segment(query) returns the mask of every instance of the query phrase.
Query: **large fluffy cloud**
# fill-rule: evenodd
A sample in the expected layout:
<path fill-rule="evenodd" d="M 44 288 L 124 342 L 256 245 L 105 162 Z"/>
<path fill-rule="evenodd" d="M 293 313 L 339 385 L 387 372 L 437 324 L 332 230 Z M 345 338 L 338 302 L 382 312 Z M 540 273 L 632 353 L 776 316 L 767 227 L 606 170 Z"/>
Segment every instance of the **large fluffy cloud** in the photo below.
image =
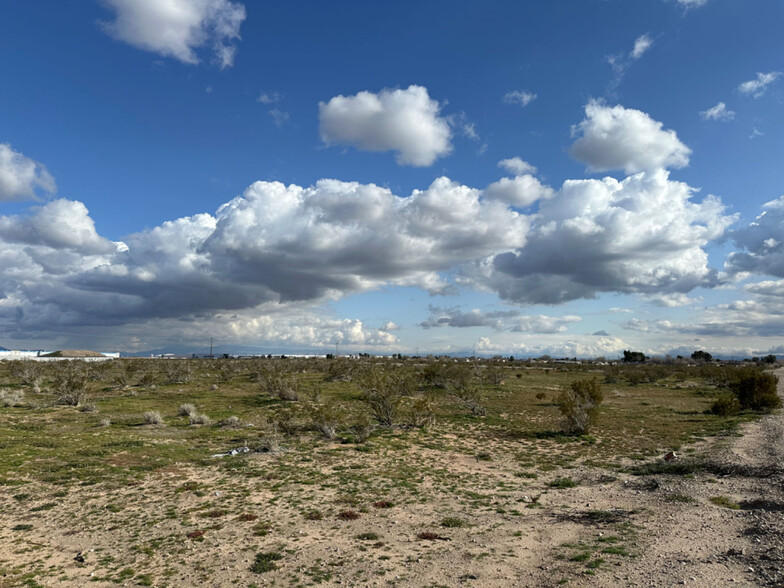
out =
<path fill-rule="evenodd" d="M 120 245 L 99 237 L 83 204 L 59 199 L 24 217 L 0 217 L 0 269 L 4 277 L 0 328 L 35 330 L 61 324 L 91 326 L 155 322 L 154 330 L 166 321 L 182 324 L 221 321 L 233 325 L 238 336 L 259 331 L 266 323 L 254 322 L 253 317 L 276 315 L 289 308 L 307 309 L 326 300 L 386 284 L 415 285 L 436 292 L 448 287 L 439 274 L 467 260 L 524 245 L 529 219 L 496 201 L 482 198 L 482 192 L 440 177 L 429 187 L 402 198 L 379 186 L 324 180 L 310 187 L 256 181 L 245 193 L 220 207 L 215 215 L 201 214 L 170 221 L 150 230 L 130 236 Z M 385 330 L 369 331 L 363 327 L 363 342 L 386 344 L 395 338 Z M 312 335 L 311 341 L 326 341 L 322 331 Z M 346 334 L 342 340 L 359 340 Z"/>
<path fill-rule="evenodd" d="M 417 286 L 433 294 L 453 292 L 456 282 L 497 292 L 502 298 L 515 303 L 558 303 L 608 292 L 637 293 L 670 304 L 684 303 L 691 289 L 716 283 L 718 275 L 707 265 L 706 245 L 722 236 L 734 217 L 726 215 L 719 199 L 710 195 L 695 202 L 691 186 L 672 180 L 664 168 L 643 171 L 624 179 L 568 180 L 556 191 L 531 176 L 532 167 L 517 159 L 503 162 L 503 167 L 517 174 L 480 190 L 439 177 L 428 188 L 400 196 L 378 185 L 324 179 L 308 187 L 258 181 L 216 211 L 173 220 L 113 243 L 99 234 L 83 203 L 59 199 L 31 209 L 26 215 L 0 217 L 0 333 L 10 337 L 34 333 L 51 338 L 61 332 L 108 333 L 113 327 L 128 345 L 168 337 L 191 341 L 204 337 L 205 330 L 241 342 L 274 337 L 277 342 L 313 346 L 341 343 L 388 346 L 397 342 L 390 326 L 369 327 L 354 320 L 325 316 L 322 306 L 337 298 L 386 286 Z M 580 319 L 571 315 L 555 317 L 511 310 L 485 311 L 435 310 L 425 326 L 477 326 L 494 329 L 503 337 L 529 332 L 553 337 Z M 735 235 L 746 249 L 727 261 L 731 271 L 757 271 L 754 267 L 778 267 L 760 256 L 773 254 L 780 241 L 784 202 L 774 201 L 752 227 Z M 658 128 L 645 114 L 616 107 L 620 114 L 612 125 L 615 136 L 631 135 L 641 119 Z M 596 136 L 593 123 L 599 116 L 590 104 L 582 138 Z M 537 202 L 537 209 L 524 214 L 515 209 Z"/>
<path fill-rule="evenodd" d="M 5 143 L 0 143 L 0 202 L 7 201 L 37 200 L 37 190 L 50 194 L 57 192 L 54 178 L 50 175 L 45 166 L 12 149 L 10 145 Z"/>
<path fill-rule="evenodd" d="M 102 23 L 104 30 L 114 37 L 136 47 L 192 64 L 198 63 L 197 49 L 207 46 L 212 49 L 215 61 L 223 68 L 233 65 L 236 48 L 231 42 L 239 38 L 240 27 L 246 16 L 244 5 L 230 0 L 101 0 L 116 12 L 115 21 Z"/>
<path fill-rule="evenodd" d="M 539 211 L 525 246 L 516 251 L 499 254 L 476 269 L 480 282 L 487 284 L 507 300 L 529 303 L 559 303 L 574 299 L 593 297 L 599 292 L 669 293 L 689 291 L 698 285 L 710 285 L 715 279 L 715 270 L 709 269 L 704 248 L 711 240 L 719 238 L 735 218 L 724 214 L 724 208 L 716 197 L 708 196 L 698 203 L 691 200 L 692 188 L 683 183 L 670 180 L 665 169 L 652 172 L 643 172 L 620 181 L 610 178 L 599 180 L 568 180 L 551 199 L 540 202 Z"/>
<path fill-rule="evenodd" d="M 600 172 L 621 169 L 628 174 L 637 172 L 671 167 L 678 168 L 688 165 L 691 150 L 680 141 L 674 130 L 664 130 L 662 123 L 654 120 L 647 114 L 638 110 L 625 108 L 619 105 L 611 107 L 596 101 L 591 101 L 585 107 L 586 118 L 573 129 L 573 134 L 579 136 L 570 149 L 571 156 L 586 164 L 591 171 Z"/>
<path fill-rule="evenodd" d="M 784 196 L 763 205 L 763 212 L 749 225 L 734 232 L 732 236 L 736 244 L 740 250 L 730 254 L 726 263 L 727 270 L 733 273 L 749 272 L 780 277 L 784 277 Z"/>
<path fill-rule="evenodd" d="M 416 166 L 430 166 L 437 158 L 448 154 L 451 150 L 451 131 L 447 119 L 440 116 L 440 104 L 429 97 L 427 89 L 421 86 L 412 85 L 405 89 L 385 89 L 376 94 L 364 91 L 352 96 L 337 96 L 319 106 L 320 136 L 327 145 L 336 144 L 351 145 L 361 150 L 372 151 L 397 151 L 396 162 Z"/>
<path fill-rule="evenodd" d="M 16 243 L 47 246 L 52 248 L 73 250 L 85 255 L 110 253 L 115 250 L 115 244 L 98 235 L 86 207 L 80 202 L 59 199 L 33 209 L 34 214 L 27 216 L 0 216 L 0 240 L 11 245 Z"/>

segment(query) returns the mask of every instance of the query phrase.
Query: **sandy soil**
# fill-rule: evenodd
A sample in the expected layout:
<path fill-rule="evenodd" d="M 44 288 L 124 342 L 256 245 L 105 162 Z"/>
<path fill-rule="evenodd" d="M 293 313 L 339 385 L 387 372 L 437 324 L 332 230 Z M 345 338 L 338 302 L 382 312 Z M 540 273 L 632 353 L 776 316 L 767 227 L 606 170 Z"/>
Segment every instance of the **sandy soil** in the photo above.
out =
<path fill-rule="evenodd" d="M 247 478 L 230 478 L 218 468 L 174 468 L 152 475 L 137 485 L 107 492 L 91 486 L 71 489 L 66 496 L 57 496 L 57 488 L 37 485 L 23 502 L 12 496 L 14 490 L 0 488 L 0 587 L 21 585 L 36 586 L 300 586 L 518 586 L 522 587 L 577 586 L 784 586 L 784 416 L 776 413 L 744 427 L 742 436 L 708 440 L 698 450 L 723 469 L 689 476 L 634 476 L 585 467 L 556 470 L 529 480 L 513 476 L 514 467 L 501 457 L 488 462 L 438 449 L 411 449 L 404 462 L 421 468 L 419 494 L 403 499 L 390 489 L 391 509 L 368 502 L 341 503 L 341 489 L 303 485 L 272 491 Z M 278 552 L 277 569 L 261 574 L 250 571 L 257 553 Z M 466 477 L 460 492 L 440 486 L 437 473 L 441 468 Z M 580 485 L 555 489 L 547 483 L 567 475 Z M 360 454 L 346 460 L 346 467 L 363 467 Z M 718 496 L 741 508 L 733 509 L 710 502 Z M 317 508 L 324 518 L 311 521 L 302 514 Z M 338 514 L 351 509 L 360 517 L 344 521 Z M 463 526 L 444 526 L 446 516 L 467 523 Z M 260 468 L 275 456 L 253 455 Z M 780 386 L 784 386 L 784 370 L 779 370 Z"/>

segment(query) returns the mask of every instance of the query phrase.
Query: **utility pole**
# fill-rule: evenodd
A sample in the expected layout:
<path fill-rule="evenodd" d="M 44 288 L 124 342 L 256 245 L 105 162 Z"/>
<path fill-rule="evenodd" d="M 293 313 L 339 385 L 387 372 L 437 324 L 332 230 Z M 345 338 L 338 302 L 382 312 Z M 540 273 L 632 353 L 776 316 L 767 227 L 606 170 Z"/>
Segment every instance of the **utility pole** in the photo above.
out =
<path fill-rule="evenodd" d="M 210 358 L 213 358 L 213 339 L 211 336 L 210 341 Z"/>
<path fill-rule="evenodd" d="M 335 356 L 338 357 L 339 355 L 339 345 L 337 341 L 335 344 Z"/>

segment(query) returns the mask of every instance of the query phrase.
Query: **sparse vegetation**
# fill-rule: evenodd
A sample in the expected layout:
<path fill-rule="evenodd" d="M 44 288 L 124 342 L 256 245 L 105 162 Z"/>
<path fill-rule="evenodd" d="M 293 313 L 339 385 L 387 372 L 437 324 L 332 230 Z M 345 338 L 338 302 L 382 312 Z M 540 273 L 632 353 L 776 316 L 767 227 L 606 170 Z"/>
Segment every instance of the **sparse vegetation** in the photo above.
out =
<path fill-rule="evenodd" d="M 143 420 L 146 425 L 160 425 L 164 424 L 164 420 L 159 411 L 148 411 L 143 414 Z"/>
<path fill-rule="evenodd" d="M 595 422 L 599 406 L 603 400 L 603 394 L 598 380 L 594 378 L 589 380 L 578 380 L 572 383 L 569 389 L 562 392 L 558 399 L 558 407 L 565 420 L 564 429 L 567 434 L 582 435 L 587 434 Z"/>
<path fill-rule="evenodd" d="M 214 577 L 208 563 L 191 558 L 231 537 L 287 559 L 285 566 L 272 558 L 268 581 L 307 585 L 331 577 L 366 584 L 371 553 L 380 571 L 400 573 L 393 532 L 422 542 L 414 547 L 435 554 L 447 540 L 473 561 L 507 565 L 496 543 L 480 551 L 464 541 L 498 527 L 500 535 L 522 541 L 530 533 L 516 521 L 569 520 L 605 533 L 580 538 L 562 552 L 561 564 L 598 575 L 640 552 L 627 526 L 629 515 L 616 510 L 594 511 L 573 503 L 599 484 L 625 484 L 676 509 L 693 510 L 711 506 L 702 495 L 663 481 L 668 476 L 682 476 L 678 483 L 707 474 L 724 477 L 728 471 L 685 449 L 694 440 L 732 431 L 739 421 L 756 418 L 753 408 L 740 408 L 741 370 L 710 362 L 670 368 L 651 363 L 599 366 L 528 362 L 376 359 L 362 358 L 333 360 L 288 358 L 256 360 L 182 360 L 186 374 L 180 378 L 165 360 L 123 360 L 89 368 L 80 403 L 58 406 L 57 372 L 67 364 L 50 364 L 26 374 L 40 385 L 36 392 L 6 365 L 0 362 L 0 479 L 15 517 L 3 522 L 14 541 L 26 541 L 48 532 L 46 520 L 63 521 L 89 513 L 93 529 L 106 529 L 129 542 L 128 557 L 115 550 L 85 554 L 99 581 L 157 585 L 170 584 L 173 574 L 197 574 L 207 582 Z M 342 552 L 303 566 L 296 542 L 312 532 L 331 533 Z M 558 395 L 565 389 L 586 416 L 592 436 L 569 424 Z M 138 557 L 167 553 L 168 570 L 141 570 Z M 267 383 L 294 381 L 299 400 L 284 399 Z M 726 398 L 738 411 L 711 410 L 716 398 Z M 157 389 L 142 385 L 146 373 L 156 373 Z M 216 426 L 191 426 L 207 414 L 214 418 Z M 247 581 L 256 565 L 252 554 L 243 566 Z M 672 448 L 680 457 L 669 463 L 660 458 Z M 616 380 L 603 395 L 599 381 Z M 4 568 L 15 586 L 21 574 Z M 63 531 L 85 538 L 78 525 Z M 39 548 L 21 554 L 30 563 Z M 651 476 L 656 476 L 659 492 L 651 491 Z M 184 541 L 190 551 L 178 554 Z M 89 411 L 99 406 L 102 418 Z"/>
<path fill-rule="evenodd" d="M 250 569 L 254 573 L 259 574 L 269 572 L 278 568 L 275 562 L 283 559 L 283 555 L 278 552 L 261 552 L 256 554 L 254 562 Z"/>

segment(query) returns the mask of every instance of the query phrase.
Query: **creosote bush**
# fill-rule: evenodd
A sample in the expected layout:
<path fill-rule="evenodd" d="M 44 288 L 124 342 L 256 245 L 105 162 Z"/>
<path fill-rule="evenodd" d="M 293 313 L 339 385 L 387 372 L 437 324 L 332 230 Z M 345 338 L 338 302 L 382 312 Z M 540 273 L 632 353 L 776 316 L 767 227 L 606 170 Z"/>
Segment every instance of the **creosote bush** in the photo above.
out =
<path fill-rule="evenodd" d="M 341 419 L 339 408 L 334 402 L 327 402 L 313 407 L 310 412 L 313 428 L 323 435 L 323 437 L 330 440 L 335 438 Z"/>
<path fill-rule="evenodd" d="M 719 397 L 712 405 L 710 411 L 714 414 L 720 416 L 729 416 L 737 414 L 741 410 L 741 406 L 736 396 L 726 394 Z"/>
<path fill-rule="evenodd" d="M 782 402 L 777 393 L 777 385 L 778 379 L 775 375 L 752 368 L 744 368 L 738 371 L 737 378 L 730 383 L 730 388 L 737 398 L 742 409 L 748 409 L 766 412 L 781 407 Z"/>
<path fill-rule="evenodd" d="M 565 420 L 564 429 L 567 434 L 580 435 L 587 433 L 595 421 L 599 406 L 603 399 L 603 395 L 599 381 L 595 379 L 577 380 L 571 384 L 570 389 L 562 391 L 558 398 L 559 409 Z"/>
<path fill-rule="evenodd" d="M 84 362 L 68 361 L 62 367 L 55 372 L 54 381 L 54 387 L 57 394 L 57 403 L 70 406 L 77 406 L 86 399 L 86 388 L 88 377 L 88 369 Z"/>

